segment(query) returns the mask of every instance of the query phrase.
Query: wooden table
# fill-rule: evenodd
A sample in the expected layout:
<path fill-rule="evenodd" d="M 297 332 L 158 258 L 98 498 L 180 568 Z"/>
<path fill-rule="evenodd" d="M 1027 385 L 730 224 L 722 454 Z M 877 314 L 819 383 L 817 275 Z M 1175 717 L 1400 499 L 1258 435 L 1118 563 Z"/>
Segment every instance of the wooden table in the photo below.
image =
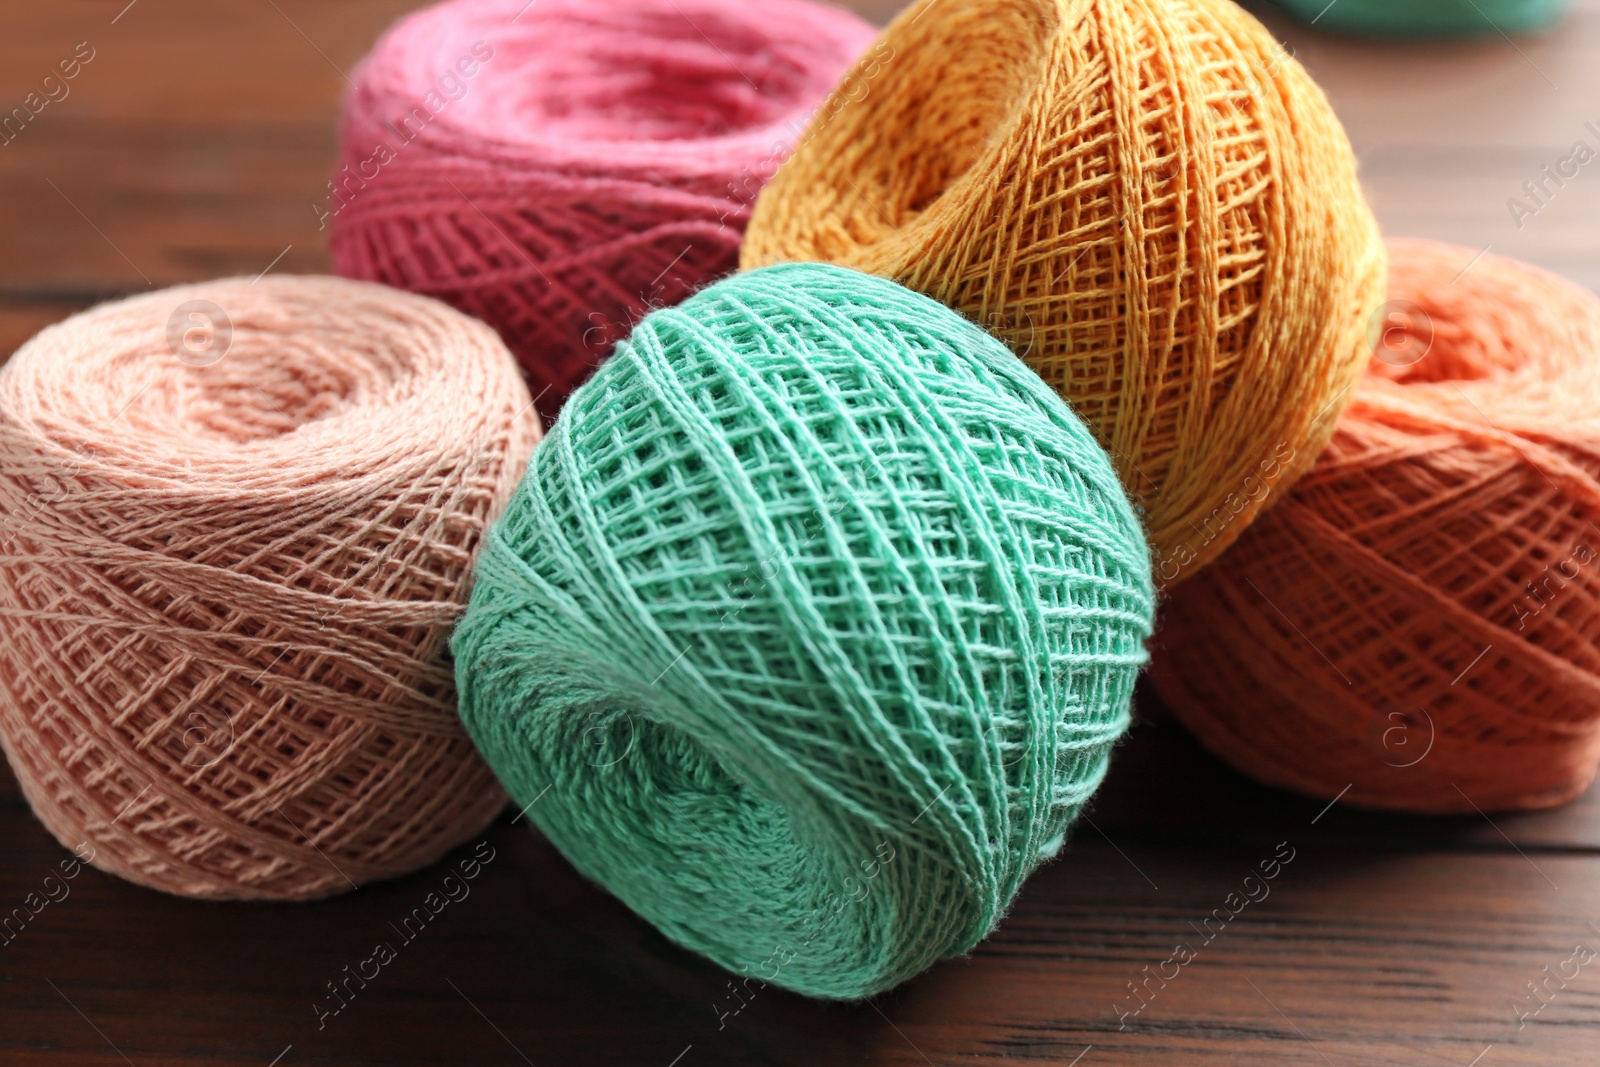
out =
<path fill-rule="evenodd" d="M 1584 967 L 1534 1016 L 1526 985 L 1561 969 L 1579 943 L 1600 948 L 1600 798 L 1539 815 L 1430 819 L 1367 815 L 1257 788 L 1201 752 L 1142 694 L 1143 725 L 1120 752 L 1105 790 L 1061 860 L 1037 874 L 1000 930 L 973 953 L 860 1006 L 819 1004 L 768 988 L 740 1008 L 724 972 L 673 946 L 571 870 L 543 839 L 503 819 L 487 837 L 495 856 L 477 880 L 339 1012 L 318 1026 L 317 1003 L 437 885 L 442 867 L 310 906 L 203 905 L 158 895 L 88 869 L 0 950 L 0 1065 L 635 1064 L 645 1067 L 820 1063 L 1170 1065 L 1592 1065 L 1600 1061 L 1600 959 Z M 82 41 L 95 53 L 70 88 L 0 150 L 0 353 L 42 326 L 105 297 L 207 276 L 327 270 L 314 212 L 334 153 L 333 124 L 343 73 L 405 3 L 392 0 L 59 0 L 0 6 L 0 103 L 9 108 Z M 1505 201 L 1580 139 L 1600 148 L 1600 0 L 1582 0 L 1564 28 L 1542 39 L 1385 48 L 1324 37 L 1265 14 L 1326 88 L 1363 157 L 1364 179 L 1385 228 L 1520 256 L 1600 288 L 1600 162 L 1590 166 L 1519 228 Z M 68 854 L 37 825 L 8 777 L 0 787 L 0 916 L 23 903 Z M 1265 896 L 1224 925 L 1201 926 L 1261 861 L 1291 854 Z M 1168 962 L 1180 942 L 1196 952 L 1182 968 Z"/>

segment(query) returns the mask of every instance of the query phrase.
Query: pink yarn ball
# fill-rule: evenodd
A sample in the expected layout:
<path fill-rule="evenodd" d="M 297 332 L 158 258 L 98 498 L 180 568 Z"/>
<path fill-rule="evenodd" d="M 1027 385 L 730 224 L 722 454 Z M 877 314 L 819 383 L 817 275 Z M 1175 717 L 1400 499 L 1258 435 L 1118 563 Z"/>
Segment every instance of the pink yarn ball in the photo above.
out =
<path fill-rule="evenodd" d="M 851 13 L 801 0 L 452 0 L 410 15 L 391 28 L 354 72 L 342 125 L 340 164 L 330 185 L 327 212 L 332 257 L 338 273 L 434 296 L 495 326 L 523 363 L 547 419 L 648 308 L 676 303 L 710 280 L 734 270 L 750 204 L 836 81 L 874 37 L 873 29 Z"/>

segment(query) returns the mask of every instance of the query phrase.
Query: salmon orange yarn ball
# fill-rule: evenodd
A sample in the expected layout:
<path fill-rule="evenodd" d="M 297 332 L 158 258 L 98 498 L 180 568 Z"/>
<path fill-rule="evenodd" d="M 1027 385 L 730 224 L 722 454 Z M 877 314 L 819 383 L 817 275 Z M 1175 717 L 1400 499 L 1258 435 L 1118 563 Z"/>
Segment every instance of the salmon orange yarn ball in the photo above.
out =
<path fill-rule="evenodd" d="M 464 605 L 474 556 L 540 435 L 516 362 L 491 330 L 438 302 L 373 285 L 328 278 L 265 278 L 180 287 L 100 306 L 41 332 L 0 369 L 0 742 L 36 815 L 61 842 L 106 870 L 155 889 L 201 898 L 306 899 L 422 867 L 483 828 L 506 801 L 457 719 L 447 636 Z"/>
<path fill-rule="evenodd" d="M 873 37 L 872 27 L 847 11 L 803 0 L 453 0 L 409 15 L 392 28 L 353 72 L 341 133 L 340 163 L 329 186 L 330 249 L 337 272 L 438 297 L 494 326 L 524 363 L 541 410 L 549 416 L 650 307 L 676 303 L 706 282 L 734 270 L 750 203 L 835 82 Z"/>
<path fill-rule="evenodd" d="M 1261 781 L 1356 805 L 1422 812 L 1539 808 L 1566 802 L 1587 787 L 1600 760 L 1600 463 L 1600 299 L 1557 277 L 1491 254 L 1419 241 L 1390 243 L 1391 300 L 1380 317 L 1377 356 L 1315 467 L 1212 567 L 1174 591 L 1166 606 L 1152 678 L 1168 704 L 1214 753 Z"/>
<path fill-rule="evenodd" d="M 758 201 L 741 258 L 744 266 L 821 258 L 892 278 L 953 306 L 1005 338 L 1091 425 L 1143 514 L 1161 582 L 1170 584 L 1198 568 L 1240 534 L 1278 486 L 1292 482 L 1323 446 L 1366 357 L 1364 323 L 1383 298 L 1382 245 L 1357 183 L 1351 147 L 1320 90 L 1258 23 L 1229 0 L 923 0 L 900 15 L 861 63 Z"/>

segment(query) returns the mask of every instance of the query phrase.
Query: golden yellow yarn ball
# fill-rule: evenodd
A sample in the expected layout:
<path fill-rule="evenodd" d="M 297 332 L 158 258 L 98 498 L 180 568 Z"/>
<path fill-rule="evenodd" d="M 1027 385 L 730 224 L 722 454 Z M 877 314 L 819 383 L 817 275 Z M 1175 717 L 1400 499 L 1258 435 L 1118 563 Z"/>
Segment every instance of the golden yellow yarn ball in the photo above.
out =
<path fill-rule="evenodd" d="M 796 260 L 827 260 L 891 278 L 955 307 L 1001 336 L 1086 419 L 1110 454 L 1147 527 L 1159 581 L 1170 585 L 1220 552 L 1321 451 L 1368 356 L 1367 322 L 1383 301 L 1385 252 L 1360 188 L 1352 148 L 1320 89 L 1261 25 L 1229 0 L 921 0 L 898 17 L 843 80 L 756 205 L 742 252 L 743 268 Z"/>

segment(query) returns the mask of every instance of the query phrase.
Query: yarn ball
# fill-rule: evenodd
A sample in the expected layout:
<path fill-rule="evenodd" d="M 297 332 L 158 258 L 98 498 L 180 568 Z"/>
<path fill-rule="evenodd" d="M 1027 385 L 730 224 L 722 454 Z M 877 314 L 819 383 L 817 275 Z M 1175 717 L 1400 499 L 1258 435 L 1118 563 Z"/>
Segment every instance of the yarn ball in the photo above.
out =
<path fill-rule="evenodd" d="M 514 486 L 541 431 L 515 362 L 490 329 L 437 302 L 364 283 L 313 277 L 268 277 L 179 287 L 99 306 L 42 331 L 0 370 L 0 741 L 34 813 L 57 838 L 105 870 L 150 887 L 191 897 L 282 900 L 321 897 L 423 866 L 478 832 L 504 807 L 505 797 L 459 725 L 447 645 L 478 545 Z"/>
<path fill-rule="evenodd" d="M 1278 486 L 1290 483 L 1325 443 L 1367 356 L 1364 323 L 1382 298 L 1382 244 L 1357 182 L 1351 149 L 1323 94 L 1259 23 L 1228 0 L 921 0 L 892 23 L 855 72 L 877 71 L 866 92 L 814 128 L 757 202 L 741 258 L 746 268 L 784 260 L 828 260 L 892 278 L 968 314 L 1000 335 L 1087 421 L 1114 461 L 1147 526 L 1159 582 L 1170 583 L 1200 567 L 1240 534 Z M 1286 448 L 1305 459 L 1288 465 L 1276 458 Z"/>
<path fill-rule="evenodd" d="M 1166 605 L 1152 677 L 1162 697 L 1209 749 L 1240 770 L 1270 784 L 1366 807 L 1419 812 L 1465 812 L 1548 807 L 1572 799 L 1590 783 L 1600 759 L 1600 580 L 1600 298 L 1534 267 L 1468 249 L 1405 239 L 1390 242 L 1391 300 L 1377 320 L 1377 354 L 1328 446 L 1309 473 L 1213 566 L 1175 591 Z"/>
<path fill-rule="evenodd" d="M 806 0 L 507 0 L 454 0 L 409 15 L 393 26 L 352 74 L 325 221 L 336 272 L 437 297 L 495 327 L 522 361 L 544 415 L 552 418 L 567 395 L 649 308 L 678 302 L 710 279 L 733 271 L 750 203 L 829 90 L 874 33 L 855 15 Z"/>
<path fill-rule="evenodd" d="M 883 279 L 810 263 L 739 274 L 646 319 L 568 405 L 489 538 L 454 646 L 465 724 L 515 799 L 576 866 L 678 942 L 737 972 L 816 997 L 864 998 L 976 944 L 999 920 L 1029 871 L 1061 848 L 1067 827 L 1105 774 L 1110 746 L 1123 731 L 1154 608 L 1147 547 L 1107 458 L 1069 408 L 998 342 L 948 309 Z"/>
<path fill-rule="evenodd" d="M 1275 0 L 1299 20 L 1325 30 L 1359 36 L 1408 40 L 1426 38 L 1494 37 L 1509 33 L 1528 33 L 1546 28 L 1564 15 L 1568 0 L 1341 0 L 1331 4 L 1326 0 Z"/>

